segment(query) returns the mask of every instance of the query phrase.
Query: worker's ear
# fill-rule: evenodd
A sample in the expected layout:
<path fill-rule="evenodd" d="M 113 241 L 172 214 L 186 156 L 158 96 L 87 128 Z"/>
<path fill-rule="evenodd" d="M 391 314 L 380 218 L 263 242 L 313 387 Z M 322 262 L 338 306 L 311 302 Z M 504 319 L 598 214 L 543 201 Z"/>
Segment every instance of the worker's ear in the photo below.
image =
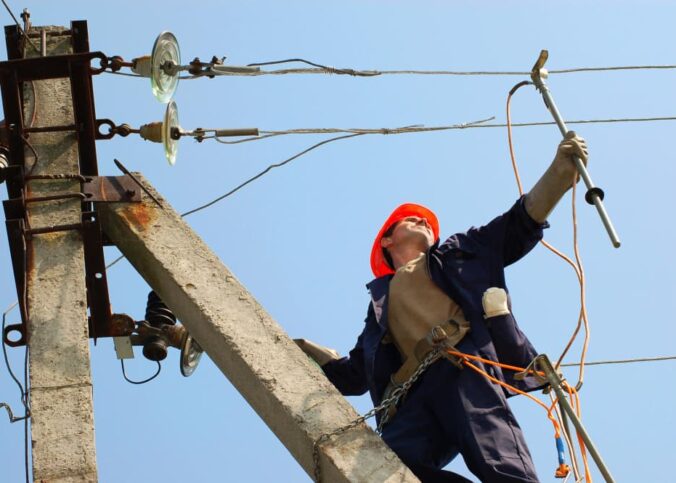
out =
<path fill-rule="evenodd" d="M 393 243 L 392 238 L 390 237 L 383 237 L 380 242 L 381 248 L 389 248 Z"/>

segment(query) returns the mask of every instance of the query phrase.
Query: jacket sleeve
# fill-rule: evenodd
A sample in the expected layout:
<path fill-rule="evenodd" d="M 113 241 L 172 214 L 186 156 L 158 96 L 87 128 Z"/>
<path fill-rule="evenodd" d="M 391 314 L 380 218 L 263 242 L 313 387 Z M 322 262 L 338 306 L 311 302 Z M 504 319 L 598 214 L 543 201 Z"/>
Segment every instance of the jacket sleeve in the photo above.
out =
<path fill-rule="evenodd" d="M 368 389 L 365 371 L 363 343 L 364 335 L 363 331 L 357 340 L 354 348 L 350 351 L 349 356 L 331 361 L 323 365 L 322 368 L 326 376 L 342 394 L 348 396 L 364 394 Z"/>
<path fill-rule="evenodd" d="M 467 232 L 467 236 L 477 243 L 494 251 L 501 259 L 504 267 L 517 261 L 530 251 L 542 238 L 544 229 L 549 227 L 548 222 L 538 223 L 532 219 L 525 209 L 525 196 L 521 196 L 510 210 L 494 219 L 486 225 L 479 228 L 472 228 Z"/>

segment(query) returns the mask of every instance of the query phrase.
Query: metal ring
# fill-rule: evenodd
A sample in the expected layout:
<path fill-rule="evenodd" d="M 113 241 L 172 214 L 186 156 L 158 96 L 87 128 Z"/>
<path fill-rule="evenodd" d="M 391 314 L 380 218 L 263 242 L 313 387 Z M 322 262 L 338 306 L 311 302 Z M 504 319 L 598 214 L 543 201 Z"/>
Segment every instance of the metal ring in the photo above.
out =
<path fill-rule="evenodd" d="M 14 324 L 10 325 L 7 325 L 3 333 L 3 340 L 5 344 L 11 347 L 18 347 L 26 344 L 24 328 L 23 324 Z M 12 340 L 8 337 L 10 332 L 19 332 L 22 336 L 17 340 Z"/>
<path fill-rule="evenodd" d="M 94 59 L 100 59 L 100 63 L 101 67 L 97 68 L 93 68 L 90 63 L 90 71 L 91 75 L 97 75 L 105 71 L 109 65 L 109 61 L 107 56 L 101 52 L 93 52 L 90 61 Z"/>
<path fill-rule="evenodd" d="M 115 132 L 116 126 L 114 122 L 108 119 L 96 119 L 96 138 L 97 140 L 101 139 L 106 140 L 111 139 L 115 136 Z M 103 126 L 109 126 L 110 129 L 108 133 L 102 133 L 100 128 Z"/>

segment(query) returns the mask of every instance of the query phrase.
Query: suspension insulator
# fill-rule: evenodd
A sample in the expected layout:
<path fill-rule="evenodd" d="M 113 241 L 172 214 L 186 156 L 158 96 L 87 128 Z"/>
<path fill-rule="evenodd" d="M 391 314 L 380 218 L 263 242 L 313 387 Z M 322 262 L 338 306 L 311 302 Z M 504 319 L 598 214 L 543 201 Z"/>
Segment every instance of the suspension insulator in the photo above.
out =
<path fill-rule="evenodd" d="M 159 328 L 164 325 L 175 325 L 177 320 L 175 315 L 172 312 L 154 291 L 149 292 L 145 315 L 145 320 L 148 321 L 151 326 Z"/>
<path fill-rule="evenodd" d="M 149 292 L 145 316 L 146 321 L 153 327 L 160 329 L 164 326 L 176 324 L 176 317 L 155 292 Z M 168 351 L 168 345 L 167 341 L 160 337 L 150 337 L 143 346 L 143 355 L 150 360 L 157 361 L 163 360 L 167 357 Z"/>

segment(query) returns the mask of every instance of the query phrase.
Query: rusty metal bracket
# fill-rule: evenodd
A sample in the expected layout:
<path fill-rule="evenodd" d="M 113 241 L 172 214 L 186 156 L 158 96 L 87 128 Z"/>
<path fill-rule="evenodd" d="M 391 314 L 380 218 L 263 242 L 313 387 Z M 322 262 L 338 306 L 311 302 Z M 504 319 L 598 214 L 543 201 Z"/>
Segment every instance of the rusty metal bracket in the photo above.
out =
<path fill-rule="evenodd" d="M 21 324 L 8 325 L 2 335 L 4 343 L 14 347 L 27 344 L 28 308 L 26 302 L 26 275 L 30 262 L 30 240 L 32 236 L 46 233 L 75 230 L 81 233 L 84 241 L 87 293 L 90 310 L 90 336 L 94 338 L 130 334 L 133 329 L 133 322 L 111 314 L 103 253 L 104 236 L 101 232 L 94 209 L 94 202 L 141 202 L 141 191 L 129 177 L 99 177 L 95 141 L 106 137 L 98 130 L 107 122 L 97 122 L 95 111 L 92 76 L 102 73 L 111 61 L 102 53 L 89 51 L 88 29 L 86 21 L 73 21 L 69 31 L 59 32 L 71 35 L 73 54 L 22 59 L 22 34 L 17 26 L 5 27 L 5 36 L 9 61 L 0 62 L 0 87 L 2 91 L 2 105 L 5 115 L 4 127 L 0 127 L 0 136 L 7 147 L 9 164 L 3 171 L 9 199 L 3 202 L 10 250 L 17 293 L 21 310 Z M 25 81 L 64 78 L 70 79 L 73 110 L 73 124 L 56 126 L 34 127 L 24 120 L 22 91 Z M 25 172 L 26 160 L 26 140 L 29 134 L 55 131 L 72 131 L 76 132 L 79 158 L 79 173 L 34 175 Z M 80 223 L 32 228 L 29 224 L 26 215 L 26 203 L 50 201 L 66 198 L 78 198 L 82 200 L 82 219 Z M 78 180 L 81 190 L 66 188 L 62 194 L 32 198 L 26 188 L 27 181 L 49 179 Z M 100 67 L 94 65 L 98 59 Z"/>
<path fill-rule="evenodd" d="M 128 176 L 88 176 L 83 186 L 83 192 L 87 201 L 94 202 L 142 202 L 141 191 L 132 178 Z"/>
<path fill-rule="evenodd" d="M 29 240 L 35 235 L 51 233 L 66 231 L 79 231 L 83 229 L 83 223 L 74 223 L 72 224 L 54 225 L 41 227 L 37 228 L 33 228 L 25 229 L 24 232 L 25 237 Z"/>
<path fill-rule="evenodd" d="M 16 288 L 17 291 L 22 323 L 7 325 L 2 335 L 4 343 L 11 347 L 15 347 L 25 345 L 27 341 L 27 335 L 26 322 L 28 319 L 26 299 L 26 279 L 27 257 L 27 249 L 24 237 L 24 219 L 7 219 L 6 226 Z M 20 337 L 10 337 L 10 333 L 18 333 Z"/>
<path fill-rule="evenodd" d="M 134 183 L 146 193 L 161 209 L 164 209 L 163 205 L 128 169 L 118 160 L 114 159 L 115 165 L 126 175 L 134 181 Z"/>
<path fill-rule="evenodd" d="M 86 194 L 79 192 L 70 192 L 68 193 L 62 193 L 62 194 L 46 196 L 25 198 L 23 202 L 28 203 L 45 202 L 50 201 L 55 201 L 67 199 L 79 199 L 84 201 L 86 198 Z"/>
<path fill-rule="evenodd" d="M 82 228 L 82 234 L 83 238 L 86 276 L 87 300 L 90 309 L 89 326 L 89 335 L 96 344 L 97 338 L 108 335 L 111 324 L 111 313 L 104 256 L 101 241 L 101 229 L 95 212 L 84 213 Z"/>

